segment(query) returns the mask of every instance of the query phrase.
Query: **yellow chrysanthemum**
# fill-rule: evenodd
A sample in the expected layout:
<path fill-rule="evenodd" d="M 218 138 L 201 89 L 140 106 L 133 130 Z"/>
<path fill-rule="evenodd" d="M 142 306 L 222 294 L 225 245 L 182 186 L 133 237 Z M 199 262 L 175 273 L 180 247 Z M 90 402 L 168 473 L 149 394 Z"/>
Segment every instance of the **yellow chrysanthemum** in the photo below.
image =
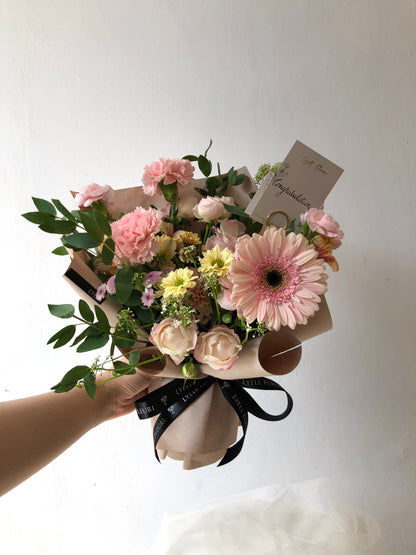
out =
<path fill-rule="evenodd" d="M 200 270 L 204 273 L 209 275 L 224 276 L 228 274 L 230 266 L 234 259 L 233 255 L 230 249 L 226 248 L 222 249 L 217 244 L 214 248 L 204 253 L 202 258 L 199 258 L 200 262 Z"/>
<path fill-rule="evenodd" d="M 167 276 L 163 278 L 160 284 L 164 299 L 171 297 L 182 298 L 188 290 L 194 287 L 197 276 L 196 277 L 190 268 L 180 268 L 170 272 Z"/>
<path fill-rule="evenodd" d="M 160 236 L 156 236 L 155 239 L 158 243 L 160 248 L 157 254 L 160 263 L 162 267 L 168 265 L 175 255 L 176 251 L 176 242 L 170 237 L 166 235 L 162 235 Z"/>
<path fill-rule="evenodd" d="M 180 235 L 180 237 L 183 243 L 187 245 L 197 245 L 201 244 L 201 241 L 198 235 L 195 233 L 187 231 L 183 231 Z"/>

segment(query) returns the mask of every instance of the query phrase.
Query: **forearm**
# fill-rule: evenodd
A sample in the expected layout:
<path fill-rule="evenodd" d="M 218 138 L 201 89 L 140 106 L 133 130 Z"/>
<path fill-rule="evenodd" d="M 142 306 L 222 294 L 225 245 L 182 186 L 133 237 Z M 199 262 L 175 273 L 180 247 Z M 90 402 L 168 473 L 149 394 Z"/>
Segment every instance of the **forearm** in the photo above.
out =
<path fill-rule="evenodd" d="M 39 470 L 59 455 L 88 431 L 105 420 L 112 417 L 113 404 L 111 398 L 112 393 L 98 386 L 96 399 L 91 400 L 84 390 L 77 388 L 66 393 L 57 394 L 52 392 L 32 397 L 7 402 L 0 404 L 0 495 L 2 495 Z"/>

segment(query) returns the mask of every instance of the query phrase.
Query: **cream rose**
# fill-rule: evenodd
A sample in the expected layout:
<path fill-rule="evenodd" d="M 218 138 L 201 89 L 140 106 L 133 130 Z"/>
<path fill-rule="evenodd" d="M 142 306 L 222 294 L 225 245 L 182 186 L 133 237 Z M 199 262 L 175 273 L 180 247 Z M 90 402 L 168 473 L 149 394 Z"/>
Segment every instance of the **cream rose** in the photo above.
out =
<path fill-rule="evenodd" d="M 170 317 L 168 317 L 152 327 L 150 341 L 164 354 L 168 355 L 176 365 L 180 364 L 188 352 L 195 348 L 197 337 L 197 328 L 195 324 L 185 327 Z"/>
<path fill-rule="evenodd" d="M 193 209 L 198 203 L 198 199 L 193 196 L 184 196 L 179 199 L 176 205 L 178 211 L 178 215 L 183 218 L 193 218 Z"/>
<path fill-rule="evenodd" d="M 196 218 L 202 220 L 206 222 L 213 221 L 217 220 L 230 214 L 225 210 L 222 200 L 218 197 L 214 197 L 208 196 L 201 199 L 197 205 L 193 209 L 193 213 Z"/>
<path fill-rule="evenodd" d="M 233 330 L 223 325 L 213 327 L 210 331 L 199 335 L 196 346 L 194 350 L 194 357 L 199 362 L 207 365 L 216 370 L 225 370 L 230 368 L 238 358 L 238 354 L 242 348 L 239 338 Z"/>

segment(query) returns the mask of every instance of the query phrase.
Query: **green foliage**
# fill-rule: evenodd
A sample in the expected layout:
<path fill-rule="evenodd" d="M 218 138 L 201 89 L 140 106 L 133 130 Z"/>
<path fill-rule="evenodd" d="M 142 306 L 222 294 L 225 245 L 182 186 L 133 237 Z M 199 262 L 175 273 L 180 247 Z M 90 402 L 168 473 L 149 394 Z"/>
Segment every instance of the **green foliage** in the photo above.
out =
<path fill-rule="evenodd" d="M 45 223 L 49 221 L 54 221 L 55 217 L 50 213 L 46 212 L 29 212 L 21 215 L 23 217 L 30 222 L 36 224 L 41 224 Z"/>
<path fill-rule="evenodd" d="M 57 317 L 62 318 L 69 318 L 73 316 L 75 312 L 75 309 L 73 305 L 69 304 L 62 304 L 58 305 L 48 304 L 48 307 L 51 314 Z"/>
<path fill-rule="evenodd" d="M 60 211 L 63 216 L 70 220 L 75 220 L 75 219 L 72 213 L 57 199 L 52 199 L 52 201 L 56 208 Z"/>
<path fill-rule="evenodd" d="M 53 254 L 61 256 L 69 254 L 67 249 L 63 246 L 61 246 L 56 248 L 52 251 L 52 255 Z"/>
<path fill-rule="evenodd" d="M 86 231 L 89 236 L 96 244 L 96 246 L 102 243 L 103 237 L 103 233 L 97 223 L 92 212 L 85 211 L 81 211 L 80 215 L 81 221 Z M 98 210 L 94 212 L 99 213 Z"/>
<path fill-rule="evenodd" d="M 56 210 L 54 206 L 48 201 L 40 198 L 32 197 L 32 199 L 35 205 L 39 212 L 45 212 L 49 213 L 54 216 L 56 216 Z"/>
<path fill-rule="evenodd" d="M 129 354 L 129 365 L 134 366 L 135 366 L 139 363 L 141 355 L 139 348 L 134 350 L 132 350 Z"/>
<path fill-rule="evenodd" d="M 87 393 L 91 399 L 94 399 L 96 392 L 97 386 L 96 382 L 96 378 L 94 372 L 90 372 L 84 377 L 83 381 L 85 389 Z"/>
<path fill-rule="evenodd" d="M 62 235 L 66 234 L 71 233 L 75 230 L 76 226 L 76 222 L 67 220 L 59 220 L 53 219 L 55 220 L 46 221 L 40 224 L 39 227 L 42 231 L 49 233 Z"/>
<path fill-rule="evenodd" d="M 101 251 L 102 260 L 104 264 L 109 265 L 111 264 L 114 257 L 115 249 L 115 244 L 114 240 L 110 237 L 106 239 L 106 240 L 103 244 L 102 253 Z"/>
<path fill-rule="evenodd" d="M 132 270 L 129 268 L 122 268 L 116 273 L 115 283 L 116 295 L 118 300 L 122 305 L 128 299 L 133 289 L 133 279 L 134 275 Z"/>
<path fill-rule="evenodd" d="M 66 344 L 71 340 L 75 333 L 76 329 L 75 325 L 68 325 L 54 334 L 48 341 L 47 344 L 55 343 L 54 348 L 58 348 Z"/>
<path fill-rule="evenodd" d="M 94 209 L 92 212 L 93 217 L 98 227 L 102 233 L 108 236 L 111 236 L 112 230 L 111 231 L 111 226 L 107 218 L 100 210 Z"/>
<path fill-rule="evenodd" d="M 75 232 L 70 235 L 62 239 L 65 245 L 79 249 L 86 249 L 93 248 L 99 246 L 100 242 L 92 238 L 89 233 L 83 233 Z"/>
<path fill-rule="evenodd" d="M 279 162 L 272 165 L 269 163 L 265 163 L 261 165 L 258 169 L 254 178 L 254 184 L 259 185 L 270 171 L 274 173 L 276 173 L 280 167 L 281 166 L 281 162 Z"/>
<path fill-rule="evenodd" d="M 203 175 L 207 177 L 209 176 L 212 170 L 212 164 L 205 156 L 201 155 L 198 158 L 198 166 Z"/>
<path fill-rule="evenodd" d="M 97 324 L 100 329 L 105 333 L 108 334 L 110 331 L 110 325 L 107 317 L 103 310 L 97 305 L 94 305 L 94 308 L 97 319 Z"/>
<path fill-rule="evenodd" d="M 92 311 L 86 301 L 82 299 L 80 299 L 79 304 L 79 311 L 82 317 L 88 322 L 92 323 L 94 320 L 94 315 Z"/>
<path fill-rule="evenodd" d="M 108 335 L 101 334 L 99 335 L 87 336 L 81 344 L 76 348 L 77 352 L 85 352 L 93 350 L 98 349 L 106 345 L 109 339 Z"/>
<path fill-rule="evenodd" d="M 286 235 L 292 232 L 295 232 L 295 219 L 293 219 L 290 223 L 286 230 Z"/>
<path fill-rule="evenodd" d="M 117 361 L 114 363 L 114 367 L 113 372 L 117 374 L 125 375 L 129 375 L 134 374 L 136 373 L 135 369 L 130 367 L 130 365 L 125 363 L 121 361 Z"/>
<path fill-rule="evenodd" d="M 86 377 L 90 372 L 90 368 L 87 366 L 75 366 L 70 370 L 66 373 L 59 383 L 52 387 L 51 389 L 58 393 L 69 391 L 71 389 L 78 383 L 78 381 Z"/>

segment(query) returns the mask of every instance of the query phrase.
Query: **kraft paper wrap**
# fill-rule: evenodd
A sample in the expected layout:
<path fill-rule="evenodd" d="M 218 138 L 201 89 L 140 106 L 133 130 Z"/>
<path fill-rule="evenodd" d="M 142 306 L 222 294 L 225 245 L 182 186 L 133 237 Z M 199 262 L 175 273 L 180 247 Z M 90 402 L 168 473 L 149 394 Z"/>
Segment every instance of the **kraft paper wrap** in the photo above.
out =
<path fill-rule="evenodd" d="M 224 455 L 227 449 L 236 441 L 239 422 L 237 415 L 222 394 L 218 385 L 214 384 L 185 410 L 169 427 L 161 437 L 158 444 L 158 454 L 161 460 L 167 457 L 183 461 L 183 469 L 194 469 L 219 461 Z M 331 329 L 332 323 L 325 297 L 322 296 L 319 311 L 304 325 L 299 325 L 293 330 L 283 328 L 277 332 L 270 332 L 245 344 L 239 358 L 229 370 L 216 371 L 204 364 L 198 364 L 197 380 L 208 375 L 229 380 L 262 377 L 271 377 L 289 373 L 297 366 L 301 358 L 301 343 Z M 167 204 L 162 196 L 147 197 L 141 187 L 115 190 L 114 203 L 108 207 L 114 218 L 139 206 L 149 208 L 151 204 L 163 210 Z M 95 292 L 102 282 L 88 266 L 88 256 L 82 251 L 73 253 L 73 257 L 66 274 L 72 269 L 92 287 L 81 287 L 66 275 L 64 277 L 85 301 L 91 306 L 98 304 L 94 297 Z M 163 360 L 139 366 L 137 371 L 154 376 L 154 380 L 149 387 L 149 391 L 154 391 L 173 379 L 183 377 L 179 369 L 168 356 Z M 225 196 L 232 196 L 240 207 L 245 208 L 250 200 L 248 194 L 256 189 L 247 170 L 244 166 L 236 173 L 245 173 L 248 177 L 240 186 L 228 188 Z M 121 306 L 108 299 L 99 304 L 106 314 L 113 327 L 117 321 L 117 313 Z M 192 188 L 204 186 L 205 179 L 195 180 L 186 190 L 180 191 L 180 196 L 191 194 L 199 199 L 200 195 Z M 144 347 L 142 351 L 142 361 L 159 352 L 153 347 Z M 153 427 L 157 417 L 151 419 Z"/>
<path fill-rule="evenodd" d="M 237 415 L 222 394 L 218 385 L 214 385 L 193 403 L 172 423 L 159 440 L 157 449 L 160 460 L 167 457 L 183 461 L 183 469 L 194 469 L 219 461 L 224 455 L 227 449 L 236 441 L 239 422 Z M 254 339 L 245 344 L 239 358 L 229 370 L 218 371 L 204 364 L 198 364 L 197 380 L 209 375 L 228 380 L 262 377 L 270 377 L 286 374 L 295 369 L 301 358 L 301 342 L 331 329 L 332 323 L 324 296 L 321 302 L 321 309 L 308 322 L 307 326 L 299 326 L 293 330 L 284 328 L 277 332 L 270 332 L 263 336 Z M 148 391 L 154 391 L 172 379 L 181 377 L 180 366 L 176 366 L 168 356 L 164 362 L 140 366 L 140 372 L 156 376 Z M 142 351 L 145 360 L 158 352 L 156 348 L 147 348 Z M 153 427 L 158 417 L 154 416 L 151 420 Z"/>

